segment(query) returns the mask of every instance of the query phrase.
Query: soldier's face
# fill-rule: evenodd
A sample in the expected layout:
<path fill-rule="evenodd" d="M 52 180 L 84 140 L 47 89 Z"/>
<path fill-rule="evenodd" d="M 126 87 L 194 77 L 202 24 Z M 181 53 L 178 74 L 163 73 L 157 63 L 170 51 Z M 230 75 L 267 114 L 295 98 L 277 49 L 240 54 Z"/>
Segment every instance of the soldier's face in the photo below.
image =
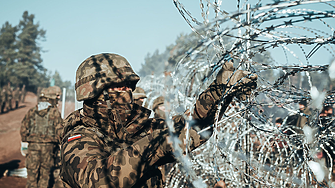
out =
<path fill-rule="evenodd" d="M 159 104 L 158 109 L 164 112 L 166 112 L 165 106 L 164 105 L 160 105 Z"/>
<path fill-rule="evenodd" d="M 330 109 L 325 109 L 327 110 L 323 110 L 320 114 L 320 117 L 331 117 L 333 113 L 331 112 L 334 110 Z"/>
<path fill-rule="evenodd" d="M 132 89 L 129 87 L 120 85 L 118 86 L 112 86 L 107 89 L 107 91 L 109 95 L 109 97 L 111 104 L 130 104 L 133 102 L 132 93 Z M 102 98 L 104 98 L 102 93 L 101 99 Z"/>
<path fill-rule="evenodd" d="M 302 104 L 299 104 L 299 108 L 300 110 L 304 110 L 305 108 L 306 107 Z"/>
<path fill-rule="evenodd" d="M 108 87 L 108 92 L 117 91 L 131 91 L 132 89 L 126 86 L 113 86 L 109 88 Z"/>
<path fill-rule="evenodd" d="M 280 123 L 276 123 L 274 124 L 278 127 L 276 128 L 280 128 L 281 126 L 281 124 Z"/>

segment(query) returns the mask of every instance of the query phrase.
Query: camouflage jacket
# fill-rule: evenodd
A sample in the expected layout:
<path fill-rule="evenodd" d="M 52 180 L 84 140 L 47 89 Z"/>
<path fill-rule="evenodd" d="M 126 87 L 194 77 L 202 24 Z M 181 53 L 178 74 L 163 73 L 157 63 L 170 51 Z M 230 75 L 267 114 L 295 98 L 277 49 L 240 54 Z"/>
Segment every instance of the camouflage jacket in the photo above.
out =
<path fill-rule="evenodd" d="M 6 102 L 7 98 L 7 93 L 5 88 L 1 88 L 0 94 L 1 100 L 0 98 L 1 102 L 2 103 Z"/>
<path fill-rule="evenodd" d="M 21 123 L 21 127 L 20 131 L 22 142 L 36 142 L 41 143 L 52 142 L 56 143 L 59 141 L 59 137 L 61 133 L 63 128 L 61 115 L 57 108 L 50 106 L 46 109 L 38 111 L 38 107 L 36 106 L 28 111 Z"/>
<path fill-rule="evenodd" d="M 17 87 L 13 92 L 13 98 L 15 101 L 19 101 L 20 100 L 21 92 L 19 88 Z"/>
<path fill-rule="evenodd" d="M 7 100 L 11 100 L 13 97 L 13 91 L 11 87 L 7 87 L 6 90 Z"/>
<path fill-rule="evenodd" d="M 83 187 L 87 188 L 108 187 L 163 187 L 162 175 L 157 166 L 175 161 L 172 153 L 159 153 L 154 155 L 147 151 L 149 146 L 158 151 L 154 146 L 159 144 L 149 145 L 153 134 L 160 134 L 166 132 L 166 129 L 156 129 L 160 127 L 164 127 L 165 121 L 161 119 L 156 119 L 148 118 L 150 114 L 147 109 L 134 104 L 136 108 L 133 111 L 133 117 L 125 127 L 123 132 L 128 134 L 121 134 L 126 136 L 120 139 L 113 135 L 112 136 L 105 134 L 101 128 L 101 124 L 105 123 L 89 117 L 85 114 L 83 109 L 74 112 L 68 116 L 64 122 L 64 128 L 62 144 L 62 158 L 61 177 L 69 186 L 74 188 Z M 216 107 L 217 96 L 213 96 L 210 92 L 206 91 L 199 98 L 195 107 L 194 118 L 199 120 L 202 126 L 207 126 L 213 123 Z M 207 139 L 201 139 L 199 135 L 193 129 L 190 133 L 194 139 L 190 144 L 190 148 L 194 149 Z M 174 122 L 176 127 L 183 127 L 185 122 L 182 116 L 176 116 Z M 185 134 L 180 134 L 179 139 L 184 140 Z"/>

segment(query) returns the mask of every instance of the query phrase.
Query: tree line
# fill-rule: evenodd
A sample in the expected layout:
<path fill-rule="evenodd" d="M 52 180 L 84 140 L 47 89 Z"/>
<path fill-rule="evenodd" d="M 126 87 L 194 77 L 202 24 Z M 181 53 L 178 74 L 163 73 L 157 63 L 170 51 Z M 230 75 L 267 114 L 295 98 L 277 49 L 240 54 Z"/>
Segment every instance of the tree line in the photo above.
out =
<path fill-rule="evenodd" d="M 46 87 L 50 86 L 51 79 L 54 84 L 62 88 L 64 87 L 68 89 L 73 87 L 70 81 L 63 81 L 57 71 L 52 75 L 42 64 L 43 61 L 40 54 L 44 52 L 40 44 L 42 42 L 46 40 L 46 30 L 42 29 L 38 23 L 36 23 L 34 14 L 30 14 L 26 10 L 16 26 L 8 22 L 3 24 L 0 31 L 0 88 L 4 87 L 9 81 L 13 87 L 21 87 L 25 85 L 27 91 L 31 91 L 36 93 L 38 87 Z"/>

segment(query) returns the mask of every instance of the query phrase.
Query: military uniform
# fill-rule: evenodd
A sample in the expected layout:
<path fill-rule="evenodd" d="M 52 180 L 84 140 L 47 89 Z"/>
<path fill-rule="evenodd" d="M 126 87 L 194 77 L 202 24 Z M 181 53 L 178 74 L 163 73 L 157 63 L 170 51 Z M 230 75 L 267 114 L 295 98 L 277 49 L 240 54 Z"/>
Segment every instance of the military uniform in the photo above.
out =
<path fill-rule="evenodd" d="M 25 85 L 23 85 L 23 87 L 21 89 L 21 102 L 23 102 L 24 104 L 25 100 L 26 92 Z"/>
<path fill-rule="evenodd" d="M 22 121 L 20 131 L 22 142 L 28 142 L 28 153 L 26 156 L 27 179 L 27 183 L 26 187 L 30 188 L 41 187 L 47 187 L 49 182 L 50 176 L 50 171 L 54 163 L 54 154 L 53 152 L 55 147 L 58 147 L 59 136 L 62 131 L 62 119 L 57 107 L 52 105 L 45 101 L 41 101 L 38 105 L 30 109 L 27 113 Z"/>
<path fill-rule="evenodd" d="M 0 93 L 0 107 L 1 113 L 4 113 L 6 102 L 6 93 L 5 88 L 1 88 Z"/>
<path fill-rule="evenodd" d="M 17 109 L 19 105 L 21 95 L 21 91 L 20 91 L 19 87 L 15 87 L 17 88 L 13 91 L 13 97 L 15 104 L 15 109 Z"/>
<path fill-rule="evenodd" d="M 165 111 L 161 110 L 159 107 L 162 105 L 164 105 L 164 100 L 165 100 L 163 96 L 160 96 L 154 100 L 153 103 L 152 110 L 153 110 L 155 114 L 154 115 L 155 118 L 160 118 L 164 119 L 166 118 L 165 115 Z"/>
<path fill-rule="evenodd" d="M 169 133 L 167 129 L 158 129 L 164 127 L 165 121 L 161 119 L 149 118 L 150 110 L 133 103 L 121 103 L 127 99 L 119 100 L 118 96 L 123 95 L 127 96 L 125 92 L 112 92 L 106 91 L 109 84 L 120 84 L 127 83 L 130 88 L 134 89 L 139 77 L 134 73 L 126 59 L 116 54 L 99 54 L 89 58 L 80 65 L 77 71 L 76 88 L 77 100 L 84 100 L 83 108 L 72 113 L 65 119 L 61 151 L 62 157 L 61 177 L 67 186 L 75 188 L 82 187 L 92 188 L 103 187 L 163 187 L 162 174 L 158 167 L 164 164 L 174 161 L 173 149 L 167 139 Z M 218 100 L 221 98 L 222 86 L 219 90 L 217 84 L 213 84 L 210 88 L 201 94 L 196 104 L 193 118 L 197 120 L 199 128 L 203 128 L 213 123 Z M 177 116 L 173 118 L 176 134 L 181 141 L 185 140 L 186 135 L 184 127 L 185 123 L 183 116 Z M 207 140 L 201 136 L 191 127 L 189 149 L 193 150 Z M 225 99 L 229 103 L 233 97 L 229 97 Z M 182 149 L 185 150 L 185 146 L 181 144 Z"/>
<path fill-rule="evenodd" d="M 308 117 L 304 116 L 298 115 L 297 120 L 296 127 L 303 128 L 307 123 L 307 125 L 309 124 L 308 119 L 309 121 Z M 309 108 L 306 107 L 301 113 L 306 114 L 304 115 L 310 116 L 311 114 L 311 110 L 310 112 Z"/>
<path fill-rule="evenodd" d="M 9 83 L 6 89 L 6 98 L 7 96 L 6 100 L 7 106 L 7 110 L 11 110 L 13 109 L 12 104 L 13 95 L 13 91 L 10 85 Z"/>
<path fill-rule="evenodd" d="M 136 87 L 136 88 L 133 92 L 134 103 L 138 104 L 139 106 L 143 106 L 144 99 L 148 98 L 147 97 L 145 92 L 144 89 L 143 89 L 140 87 Z"/>

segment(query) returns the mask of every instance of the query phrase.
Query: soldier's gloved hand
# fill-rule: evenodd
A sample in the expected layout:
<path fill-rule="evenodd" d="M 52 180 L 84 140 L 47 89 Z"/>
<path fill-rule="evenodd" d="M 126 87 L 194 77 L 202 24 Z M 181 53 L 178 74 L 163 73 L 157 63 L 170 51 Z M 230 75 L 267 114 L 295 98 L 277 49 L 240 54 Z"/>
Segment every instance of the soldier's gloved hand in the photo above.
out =
<path fill-rule="evenodd" d="M 144 137 L 139 140 L 127 149 L 129 154 L 131 150 L 133 156 L 141 156 L 142 160 L 146 161 L 146 165 L 152 166 L 154 164 L 160 159 L 166 156 L 171 156 L 172 159 L 172 146 L 168 140 L 167 137 L 168 139 L 169 134 L 167 129 L 155 129 L 151 134 Z"/>
<path fill-rule="evenodd" d="M 21 142 L 21 146 L 20 150 L 22 155 L 25 156 L 28 154 L 28 147 L 29 143 L 27 142 Z"/>
<path fill-rule="evenodd" d="M 240 70 L 235 70 L 233 66 L 233 62 L 230 61 L 225 63 L 220 71 L 217 76 L 215 81 L 211 84 L 211 91 L 213 95 L 213 97 L 217 100 L 221 98 L 222 94 L 224 94 L 228 91 L 228 95 L 235 96 L 242 100 L 246 100 L 246 95 L 250 95 L 251 94 L 251 90 L 256 88 L 257 86 L 257 75 L 251 73 L 251 72 Z"/>
<path fill-rule="evenodd" d="M 132 151 L 135 151 L 143 157 L 141 158 L 145 158 L 149 165 L 153 165 L 160 159 L 164 157 L 170 157 L 171 160 L 173 152 L 172 140 L 170 140 L 174 138 L 169 135 L 168 128 L 163 130 L 155 130 L 149 135 L 141 139 L 132 145 Z M 192 149 L 200 145 L 200 137 L 194 129 L 190 129 L 189 136 L 190 134 L 189 145 L 189 149 Z M 186 129 L 183 128 L 176 133 L 178 137 L 181 149 L 185 152 L 186 144 Z M 173 161 L 168 161 L 171 162 Z"/>

